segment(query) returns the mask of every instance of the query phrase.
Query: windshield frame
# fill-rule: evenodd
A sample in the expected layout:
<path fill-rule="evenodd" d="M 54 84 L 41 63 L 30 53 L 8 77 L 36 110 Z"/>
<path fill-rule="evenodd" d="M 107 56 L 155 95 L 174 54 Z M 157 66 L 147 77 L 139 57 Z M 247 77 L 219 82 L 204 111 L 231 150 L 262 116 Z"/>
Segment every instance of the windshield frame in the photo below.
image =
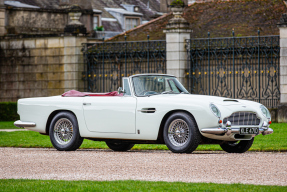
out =
<path fill-rule="evenodd" d="M 176 93 L 171 90 L 170 94 L 182 94 L 180 93 L 190 94 L 177 78 L 173 75 L 161 74 L 143 74 L 139 75 L 136 75 L 130 76 L 131 81 L 131 85 L 133 92 L 134 96 L 139 97 L 147 97 L 155 95 L 160 95 L 164 92 L 156 94 L 142 95 L 137 95 L 135 88 L 134 79 L 134 78 L 144 76 L 163 76 L 167 78 L 169 78 L 169 77 L 173 79 L 176 79 L 179 84 L 181 85 L 184 90 L 182 92 L 178 93 Z M 178 89 L 180 88 L 178 87 L 177 87 Z"/>

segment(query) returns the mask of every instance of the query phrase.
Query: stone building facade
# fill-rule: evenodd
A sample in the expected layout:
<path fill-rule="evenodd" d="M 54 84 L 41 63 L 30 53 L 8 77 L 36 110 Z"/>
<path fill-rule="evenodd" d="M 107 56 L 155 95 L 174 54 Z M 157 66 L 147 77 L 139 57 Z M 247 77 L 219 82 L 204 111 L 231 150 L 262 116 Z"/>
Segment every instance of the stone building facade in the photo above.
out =
<path fill-rule="evenodd" d="M 74 0 L 28 0 L 8 1 L 0 0 L 0 102 L 9 101 L 16 101 L 20 98 L 35 97 L 58 95 L 63 93 L 68 90 L 75 89 L 80 91 L 84 91 L 84 82 L 82 79 L 82 73 L 84 70 L 84 62 L 82 50 L 82 43 L 91 43 L 98 40 L 94 38 L 95 18 L 99 19 L 97 25 L 103 25 L 109 30 L 117 29 L 118 25 L 114 21 L 119 22 L 104 8 L 108 6 L 104 1 Z M 86 30 L 87 33 L 74 33 L 71 31 L 65 31 L 72 21 L 69 15 L 71 6 L 75 4 L 79 5 L 80 9 L 80 16 L 79 21 Z M 131 0 L 128 0 L 117 3 L 111 0 L 110 4 L 118 10 L 126 7 L 120 4 L 138 2 Z M 124 18 L 129 16 L 141 18 L 143 14 L 122 10 Z M 138 7 L 138 11 L 145 11 L 149 17 L 157 12 L 148 9 L 144 10 L 145 4 Z M 159 0 L 156 0 L 155 3 L 150 3 L 153 8 Z"/>
<path fill-rule="evenodd" d="M 82 44 L 87 42 L 87 37 L 80 37 L 68 36 L 66 37 L 51 37 L 35 38 L 15 39 L 1 40 L 0 45 L 0 62 L 1 66 L 0 85 L 1 89 L 0 102 L 9 101 L 16 101 L 20 98 L 60 95 L 66 91 L 73 89 L 83 91 L 84 87 L 81 71 L 84 71 L 84 66 L 82 52 L 81 53 Z"/>

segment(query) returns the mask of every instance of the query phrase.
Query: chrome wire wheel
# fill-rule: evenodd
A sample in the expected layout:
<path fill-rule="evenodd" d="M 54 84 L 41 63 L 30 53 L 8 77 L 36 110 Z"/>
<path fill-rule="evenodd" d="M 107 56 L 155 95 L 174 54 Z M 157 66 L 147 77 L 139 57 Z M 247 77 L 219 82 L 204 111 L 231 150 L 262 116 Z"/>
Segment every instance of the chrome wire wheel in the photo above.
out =
<path fill-rule="evenodd" d="M 61 118 L 55 123 L 54 130 L 54 137 L 58 144 L 62 145 L 66 145 L 67 144 L 72 140 L 73 136 L 73 125 L 71 121 L 69 119 L 65 118 Z"/>
<path fill-rule="evenodd" d="M 189 129 L 188 125 L 184 120 L 180 119 L 176 119 L 171 122 L 169 127 L 168 130 L 168 136 L 169 140 L 174 146 L 179 147 L 180 147 L 184 145 L 188 142 L 189 138 Z"/>

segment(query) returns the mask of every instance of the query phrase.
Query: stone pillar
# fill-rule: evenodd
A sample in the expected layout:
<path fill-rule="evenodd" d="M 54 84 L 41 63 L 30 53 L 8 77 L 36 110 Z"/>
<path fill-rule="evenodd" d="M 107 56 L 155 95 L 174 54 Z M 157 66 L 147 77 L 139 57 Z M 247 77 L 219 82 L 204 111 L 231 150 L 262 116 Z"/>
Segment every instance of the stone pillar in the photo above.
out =
<path fill-rule="evenodd" d="M 278 122 L 287 122 L 287 15 L 285 12 L 282 16 L 278 25 L 280 32 L 280 104 L 278 108 Z"/>
<path fill-rule="evenodd" d="M 77 5 L 72 5 L 69 10 L 69 16 L 71 21 L 69 23 L 64 29 L 65 34 L 71 34 L 75 36 L 80 35 L 85 35 L 87 33 L 86 28 L 79 20 L 82 14 L 82 9 Z"/>
<path fill-rule="evenodd" d="M 4 36 L 2 35 L 6 34 L 5 23 L 5 9 L 4 0 L 0 0 L 0 36 Z"/>
<path fill-rule="evenodd" d="M 179 80 L 180 82 L 184 84 L 185 72 L 187 65 L 186 66 L 187 58 L 187 53 L 185 48 L 185 44 L 186 44 L 185 40 L 190 38 L 191 29 L 189 29 L 189 23 L 181 16 L 183 12 L 184 7 L 172 7 L 171 9 L 174 15 L 174 17 L 170 20 L 169 21 L 164 32 L 165 34 L 166 32 L 166 55 L 167 53 L 166 60 L 167 58 L 166 64 L 167 74 L 175 75 Z"/>
<path fill-rule="evenodd" d="M 75 89 L 80 91 L 84 91 L 84 81 L 80 79 L 82 79 L 82 73 L 84 70 L 84 65 L 85 65 L 82 52 L 81 51 L 82 47 L 82 43 L 87 43 L 87 38 L 85 37 L 81 37 L 67 36 L 69 37 L 64 37 L 64 61 L 63 59 L 64 67 L 64 81 L 63 88 L 64 86 L 64 91 Z"/>

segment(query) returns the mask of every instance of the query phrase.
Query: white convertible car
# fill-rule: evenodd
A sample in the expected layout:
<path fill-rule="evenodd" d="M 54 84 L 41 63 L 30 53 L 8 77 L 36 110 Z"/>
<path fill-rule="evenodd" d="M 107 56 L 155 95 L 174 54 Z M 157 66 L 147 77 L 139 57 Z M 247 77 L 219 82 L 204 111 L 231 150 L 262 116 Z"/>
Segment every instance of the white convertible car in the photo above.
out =
<path fill-rule="evenodd" d="M 259 103 L 246 100 L 234 99 L 212 96 L 190 94 L 174 76 L 159 74 L 142 74 L 123 78 L 123 88 L 119 88 L 118 92 L 104 93 L 84 93 L 72 90 L 58 96 L 22 99 L 18 100 L 18 112 L 21 120 L 14 122 L 15 126 L 24 128 L 48 135 L 54 147 L 59 150 L 69 151 L 78 149 L 81 145 L 84 138 L 97 141 L 105 141 L 109 148 L 115 151 L 126 151 L 130 149 L 136 144 L 146 143 L 155 144 L 166 144 L 171 151 L 177 153 L 191 153 L 201 144 L 219 144 L 224 151 L 231 153 L 243 153 L 251 147 L 255 136 L 261 134 L 266 135 L 274 132 L 269 126 L 271 122 L 271 117 L 267 108 Z"/>

